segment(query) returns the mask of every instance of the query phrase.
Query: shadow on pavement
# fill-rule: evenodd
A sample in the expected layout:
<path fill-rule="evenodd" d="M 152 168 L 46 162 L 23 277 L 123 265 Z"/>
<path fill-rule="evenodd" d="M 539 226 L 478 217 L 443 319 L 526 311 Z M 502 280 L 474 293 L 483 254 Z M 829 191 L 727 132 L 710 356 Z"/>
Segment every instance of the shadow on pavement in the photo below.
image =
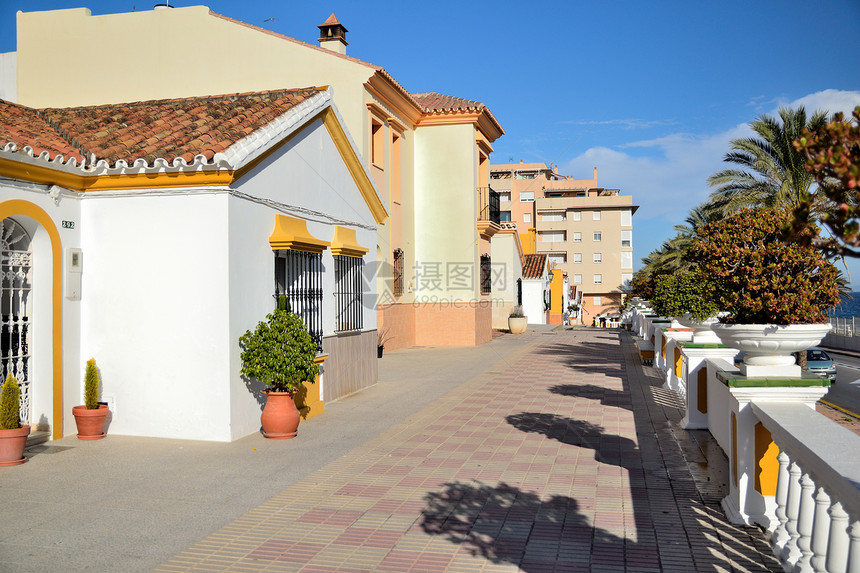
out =
<path fill-rule="evenodd" d="M 599 400 L 602 405 L 606 406 L 623 408 L 627 410 L 633 410 L 632 403 L 629 392 L 620 391 L 602 386 L 591 384 L 563 384 L 549 387 L 548 391 L 562 396 L 577 397 L 594 400 Z"/>

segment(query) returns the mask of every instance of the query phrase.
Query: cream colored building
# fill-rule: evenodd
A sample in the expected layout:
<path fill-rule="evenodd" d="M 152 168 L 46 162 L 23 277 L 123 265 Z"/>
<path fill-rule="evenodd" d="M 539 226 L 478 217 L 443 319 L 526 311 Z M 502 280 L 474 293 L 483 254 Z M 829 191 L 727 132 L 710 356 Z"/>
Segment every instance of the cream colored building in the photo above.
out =
<path fill-rule="evenodd" d="M 632 216 L 638 208 L 629 196 L 621 195 L 619 189 L 606 189 L 598 185 L 596 167 L 592 179 L 579 180 L 563 176 L 543 163 L 491 165 L 491 186 L 509 201 L 502 201 L 502 220 L 506 219 L 505 211 L 510 212 L 510 219 L 516 223 L 525 251 L 546 254 L 551 268 L 560 269 L 568 278 L 572 291 L 584 301 L 583 321 L 589 325 L 597 315 L 621 310 L 622 299 L 621 286 L 633 277 L 633 231 Z M 561 319 L 551 313 L 550 318 L 553 322 Z"/>
<path fill-rule="evenodd" d="M 491 339 L 490 297 L 480 287 L 481 256 L 489 253 L 489 238 L 499 229 L 482 208 L 489 179 L 489 159 L 493 143 L 504 131 L 487 107 L 479 102 L 435 94 L 411 94 L 381 67 L 347 56 L 346 29 L 333 14 L 319 28 L 319 45 L 313 45 L 217 14 L 203 6 L 93 16 L 87 8 L 38 12 L 18 12 L 17 102 L 33 107 L 60 107 L 281 89 L 287 87 L 330 86 L 339 110 L 391 217 L 379 227 L 375 248 L 380 267 L 377 280 L 379 329 L 387 333 L 386 349 L 422 344 L 477 344 Z M 79 66 L 57 65 L 57 57 L 72 46 L 77 54 L 109 54 L 111 63 L 89 71 Z M 441 277 L 430 276 L 438 268 Z"/>

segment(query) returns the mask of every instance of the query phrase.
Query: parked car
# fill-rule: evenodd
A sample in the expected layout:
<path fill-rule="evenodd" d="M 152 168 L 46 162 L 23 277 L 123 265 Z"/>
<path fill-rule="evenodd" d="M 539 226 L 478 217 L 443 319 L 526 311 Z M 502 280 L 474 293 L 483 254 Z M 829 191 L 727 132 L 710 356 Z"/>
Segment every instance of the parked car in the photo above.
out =
<path fill-rule="evenodd" d="M 836 366 L 832 358 L 821 348 L 814 347 L 807 350 L 807 365 L 810 372 L 824 378 L 829 379 L 832 383 L 835 382 L 837 374 Z"/>

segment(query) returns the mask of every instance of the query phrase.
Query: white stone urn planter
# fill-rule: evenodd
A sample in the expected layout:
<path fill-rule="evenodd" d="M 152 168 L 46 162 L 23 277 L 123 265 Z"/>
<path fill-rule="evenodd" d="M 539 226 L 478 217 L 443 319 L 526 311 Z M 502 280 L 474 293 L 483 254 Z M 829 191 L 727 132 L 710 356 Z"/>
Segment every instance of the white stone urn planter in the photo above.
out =
<path fill-rule="evenodd" d="M 698 344 L 718 344 L 722 342 L 711 327 L 715 324 L 719 322 L 719 318 L 715 316 L 700 322 L 695 320 L 688 312 L 676 320 L 685 327 L 694 329 L 695 331 L 692 342 Z"/>
<path fill-rule="evenodd" d="M 527 317 L 508 317 L 509 329 L 512 334 L 519 334 L 525 332 L 527 328 Z"/>
<path fill-rule="evenodd" d="M 711 327 L 723 344 L 745 352 L 744 360 L 740 367 L 742 374 L 751 377 L 801 377 L 801 367 L 795 363 L 793 353 L 805 350 L 818 344 L 832 327 L 829 323 L 817 324 L 772 325 L 729 324 L 715 323 Z"/>

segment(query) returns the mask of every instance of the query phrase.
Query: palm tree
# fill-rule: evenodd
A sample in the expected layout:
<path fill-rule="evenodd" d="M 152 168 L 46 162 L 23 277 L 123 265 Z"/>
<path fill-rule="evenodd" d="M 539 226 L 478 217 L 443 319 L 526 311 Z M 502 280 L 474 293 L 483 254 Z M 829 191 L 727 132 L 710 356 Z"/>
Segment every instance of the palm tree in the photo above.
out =
<path fill-rule="evenodd" d="M 724 215 L 749 207 L 797 207 L 810 192 L 816 179 L 804 168 L 805 158 L 792 146 L 804 128 L 817 129 L 826 123 L 827 113 L 819 110 L 808 119 L 805 108 L 801 106 L 795 109 L 781 107 L 778 118 L 765 114 L 751 122 L 750 127 L 758 136 L 732 140 L 730 144 L 732 151 L 724 156 L 724 161 L 738 165 L 744 169 L 729 168 L 715 173 L 708 178 L 709 185 L 716 188 L 711 195 L 711 203 L 714 209 Z"/>

